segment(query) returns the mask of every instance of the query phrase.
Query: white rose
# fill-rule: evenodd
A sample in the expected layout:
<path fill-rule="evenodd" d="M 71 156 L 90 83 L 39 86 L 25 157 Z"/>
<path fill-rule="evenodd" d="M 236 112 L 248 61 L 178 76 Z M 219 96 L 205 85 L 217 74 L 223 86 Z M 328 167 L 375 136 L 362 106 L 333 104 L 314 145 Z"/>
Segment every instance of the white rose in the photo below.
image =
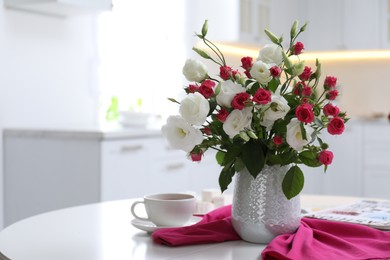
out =
<path fill-rule="evenodd" d="M 259 60 L 254 63 L 250 71 L 250 75 L 262 84 L 266 84 L 272 80 L 272 76 L 270 72 L 270 66 L 262 61 Z"/>
<path fill-rule="evenodd" d="M 191 58 L 190 58 L 186 60 L 186 61 L 182 71 L 187 80 L 190 81 L 200 82 L 206 78 L 208 72 L 207 69 L 206 65 L 205 65 L 201 62 L 195 59 Z"/>
<path fill-rule="evenodd" d="M 260 60 L 272 66 L 276 65 L 280 65 L 283 61 L 283 57 L 282 52 L 283 51 L 281 47 L 275 44 L 267 44 L 260 50 L 258 59 L 256 60 Z"/>
<path fill-rule="evenodd" d="M 286 139 L 287 143 L 295 150 L 298 151 L 302 150 L 303 147 L 311 142 L 311 134 L 313 133 L 313 129 L 308 125 L 304 124 L 304 129 L 306 130 L 306 134 L 307 140 L 303 139 L 303 138 L 300 126 L 300 122 L 295 118 L 293 118 L 287 126 L 287 130 Z"/>
<path fill-rule="evenodd" d="M 267 128 L 266 130 L 269 131 L 273 125 L 276 120 L 284 118 L 287 113 L 289 112 L 290 108 L 287 101 L 283 96 L 275 94 L 273 94 L 271 98 L 271 102 L 267 104 L 267 105 L 263 107 L 264 114 L 263 115 L 263 121 L 259 123 Z"/>
<path fill-rule="evenodd" d="M 239 84 L 235 83 L 230 80 L 228 80 L 223 82 L 222 81 L 221 86 L 218 95 L 216 96 L 216 100 L 218 104 L 218 105 L 223 106 L 229 108 L 231 107 L 231 103 L 235 95 L 239 93 L 244 92 L 247 90 Z"/>
<path fill-rule="evenodd" d="M 252 109 L 251 107 L 247 107 L 242 110 L 234 110 L 230 113 L 226 119 L 226 120 L 223 125 L 223 130 L 224 130 L 226 134 L 228 134 L 230 138 L 232 138 L 238 134 L 246 128 L 250 128 L 251 123 L 252 119 Z"/>
<path fill-rule="evenodd" d="M 186 152 L 190 152 L 196 145 L 200 144 L 203 140 L 202 132 L 198 129 L 197 129 L 192 126 L 179 116 L 171 116 L 167 118 L 167 123 L 161 128 L 163 136 L 167 139 L 169 143 L 173 148 L 182 150 Z"/>
<path fill-rule="evenodd" d="M 202 125 L 205 121 L 209 112 L 210 108 L 209 103 L 206 98 L 202 95 L 200 93 L 196 92 L 197 93 L 191 93 L 187 95 L 185 99 L 183 99 L 180 105 L 179 112 L 183 119 L 184 119 L 189 123 L 195 125 Z"/>

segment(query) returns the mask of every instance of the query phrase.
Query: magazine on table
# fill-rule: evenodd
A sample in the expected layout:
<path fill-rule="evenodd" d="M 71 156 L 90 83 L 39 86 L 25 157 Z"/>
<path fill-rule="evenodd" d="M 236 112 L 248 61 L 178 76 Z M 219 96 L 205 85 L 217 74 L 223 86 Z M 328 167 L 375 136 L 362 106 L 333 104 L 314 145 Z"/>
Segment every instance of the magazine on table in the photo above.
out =
<path fill-rule="evenodd" d="M 350 204 L 327 209 L 308 213 L 304 215 L 305 217 L 346 222 L 366 225 L 375 228 L 383 230 L 390 230 L 390 201 L 363 200 L 358 202 Z"/>

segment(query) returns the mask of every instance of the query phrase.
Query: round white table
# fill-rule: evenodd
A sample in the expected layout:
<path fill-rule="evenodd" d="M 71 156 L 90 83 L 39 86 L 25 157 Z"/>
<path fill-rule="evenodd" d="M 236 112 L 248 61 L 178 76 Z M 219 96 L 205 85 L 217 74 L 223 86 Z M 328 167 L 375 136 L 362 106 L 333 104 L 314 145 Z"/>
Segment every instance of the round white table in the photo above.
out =
<path fill-rule="evenodd" d="M 86 205 L 58 210 L 34 216 L 12 224 L 0 232 L 0 253 L 13 260 L 100 260 L 145 259 L 149 260 L 158 259 L 220 259 L 224 260 L 231 259 L 260 259 L 260 254 L 266 245 L 248 243 L 243 241 L 234 241 L 211 244 L 176 247 L 169 247 L 153 243 L 149 234 L 134 227 L 130 223 L 133 218 L 130 212 L 130 206 L 134 200 L 120 200 Z M 302 195 L 301 199 L 303 208 L 325 208 L 354 202 L 359 198 L 347 197 L 317 196 Z"/>

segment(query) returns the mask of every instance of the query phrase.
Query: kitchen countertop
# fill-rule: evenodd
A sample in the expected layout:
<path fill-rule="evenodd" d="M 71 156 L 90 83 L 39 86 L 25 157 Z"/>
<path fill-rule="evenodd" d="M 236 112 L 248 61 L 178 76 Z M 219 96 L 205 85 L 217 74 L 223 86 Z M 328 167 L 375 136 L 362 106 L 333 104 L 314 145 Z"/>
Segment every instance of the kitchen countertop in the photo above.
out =
<path fill-rule="evenodd" d="M 48 128 L 50 127 L 42 128 L 27 128 L 17 127 L 7 128 L 3 129 L 3 136 L 8 137 L 23 137 L 46 138 L 67 138 L 96 139 L 100 140 L 115 139 L 120 139 L 137 138 L 144 137 L 149 138 L 162 136 L 161 133 L 161 129 L 156 127 L 143 127 L 123 128 L 113 126 L 115 127 L 64 127 Z"/>

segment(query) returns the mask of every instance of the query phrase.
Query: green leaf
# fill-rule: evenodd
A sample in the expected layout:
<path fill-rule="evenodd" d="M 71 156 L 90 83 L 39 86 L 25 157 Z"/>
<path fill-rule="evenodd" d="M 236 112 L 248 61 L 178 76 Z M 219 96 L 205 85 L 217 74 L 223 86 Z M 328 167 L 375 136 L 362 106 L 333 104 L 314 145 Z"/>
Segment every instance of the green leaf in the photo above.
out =
<path fill-rule="evenodd" d="M 241 159 L 241 158 L 238 157 L 235 162 L 234 164 L 234 168 L 236 172 L 238 172 L 244 169 L 245 168 L 245 164 L 244 163 Z"/>
<path fill-rule="evenodd" d="M 273 127 L 277 134 L 282 135 L 286 133 L 287 131 L 287 127 L 288 121 L 280 119 L 279 119 L 274 122 L 274 126 Z"/>
<path fill-rule="evenodd" d="M 222 170 L 219 177 L 219 183 L 221 190 L 222 194 L 225 191 L 231 182 L 233 177 L 235 173 L 235 171 L 233 167 L 231 167 L 231 163 L 230 165 L 225 166 Z"/>
<path fill-rule="evenodd" d="M 287 165 L 292 163 L 296 161 L 297 157 L 297 154 L 294 152 L 289 151 L 284 153 L 283 153 L 279 155 L 282 161 L 281 165 Z"/>
<path fill-rule="evenodd" d="M 310 167 L 318 167 L 322 165 L 318 160 L 317 157 L 317 153 L 309 150 L 305 151 L 304 151 L 299 154 L 299 159 L 306 165 Z"/>
<path fill-rule="evenodd" d="M 223 163 L 225 156 L 226 153 L 222 151 L 218 151 L 216 154 L 216 160 L 218 164 L 222 166 L 223 164 Z"/>
<path fill-rule="evenodd" d="M 241 147 L 239 146 L 232 146 L 226 153 L 223 162 L 222 166 L 223 165 L 227 165 L 233 163 L 237 158 L 241 152 Z"/>
<path fill-rule="evenodd" d="M 279 80 L 278 80 L 274 78 L 268 83 L 269 90 L 270 89 L 274 94 L 275 92 L 278 87 L 280 83 Z"/>
<path fill-rule="evenodd" d="M 301 170 L 298 166 L 292 166 L 288 171 L 285 176 L 283 180 L 282 185 L 283 193 L 285 194 L 286 198 L 290 200 L 292 198 L 296 196 L 300 193 L 303 188 L 304 184 L 304 176 Z"/>
<path fill-rule="evenodd" d="M 271 154 L 272 155 L 268 155 L 267 160 L 267 164 L 273 165 L 277 165 L 277 164 L 281 165 L 282 164 L 282 160 L 280 156 L 279 155 Z"/>
<path fill-rule="evenodd" d="M 265 163 L 265 155 L 264 150 L 268 149 L 260 142 L 256 142 L 252 140 L 243 145 L 242 153 L 241 158 L 249 172 L 253 177 L 256 177 L 260 172 L 263 168 Z"/>

